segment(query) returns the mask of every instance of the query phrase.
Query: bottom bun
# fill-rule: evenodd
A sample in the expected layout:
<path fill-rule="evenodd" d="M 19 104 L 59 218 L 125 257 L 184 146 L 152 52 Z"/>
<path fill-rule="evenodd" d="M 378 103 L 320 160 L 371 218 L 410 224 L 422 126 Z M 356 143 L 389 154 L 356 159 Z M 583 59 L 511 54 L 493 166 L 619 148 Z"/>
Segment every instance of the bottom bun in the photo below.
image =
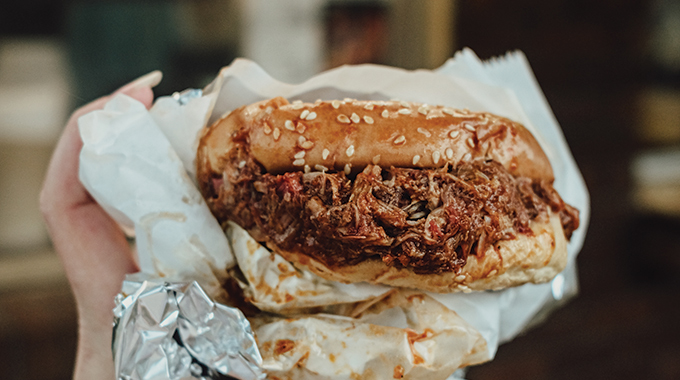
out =
<path fill-rule="evenodd" d="M 435 274 L 419 274 L 407 268 L 399 268 L 387 265 L 378 259 L 365 261 L 355 265 L 330 268 L 321 262 L 301 253 L 272 249 L 300 269 L 306 269 L 326 279 L 347 283 L 365 282 L 444 293 L 478 290 L 495 290 L 520 285 L 526 283 L 539 283 L 548 282 L 565 268 L 567 260 L 567 243 L 558 215 L 551 212 L 548 222 L 531 222 L 530 227 L 534 234 L 517 234 L 514 239 L 501 241 L 489 247 L 483 255 L 469 255 L 466 264 L 459 271 Z"/>

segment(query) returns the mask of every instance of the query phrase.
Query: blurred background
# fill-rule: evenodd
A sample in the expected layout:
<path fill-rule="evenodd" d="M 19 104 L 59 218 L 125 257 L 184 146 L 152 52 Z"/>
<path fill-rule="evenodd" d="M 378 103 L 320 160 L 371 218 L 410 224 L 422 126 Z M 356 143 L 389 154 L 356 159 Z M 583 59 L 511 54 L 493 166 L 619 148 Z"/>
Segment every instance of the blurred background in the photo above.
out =
<path fill-rule="evenodd" d="M 207 84 L 221 68 L 240 56 L 254 59 L 278 80 L 297 83 L 318 72 L 343 64 L 380 63 L 411 69 L 437 67 L 461 47 L 471 47 L 483 60 L 518 48 L 526 54 L 563 130 L 588 185 L 592 203 L 592 216 L 586 241 L 579 257 L 581 294 L 541 325 L 500 348 L 495 361 L 470 369 L 468 379 L 563 379 L 586 378 L 613 379 L 680 379 L 680 108 L 680 2 L 673 0 L 521 0 L 335 1 L 329 0 L 267 1 L 263 0 L 125 1 L 3 0 L 0 6 L 0 377 L 4 379 L 70 379 L 76 342 L 76 318 L 72 296 L 41 220 L 37 200 L 49 157 L 67 117 L 74 108 L 157 68 L 166 74 L 155 94 L 160 95 Z"/>

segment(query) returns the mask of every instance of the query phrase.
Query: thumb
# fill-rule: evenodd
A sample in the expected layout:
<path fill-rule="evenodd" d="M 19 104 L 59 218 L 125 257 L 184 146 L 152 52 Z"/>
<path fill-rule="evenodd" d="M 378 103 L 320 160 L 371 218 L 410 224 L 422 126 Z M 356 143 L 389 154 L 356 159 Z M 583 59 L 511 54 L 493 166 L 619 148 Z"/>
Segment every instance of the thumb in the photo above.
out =
<path fill-rule="evenodd" d="M 122 87 L 113 93 L 112 96 L 121 93 L 129 96 L 143 103 L 147 108 L 151 107 L 153 100 L 153 93 L 152 88 L 159 84 L 163 76 L 162 71 L 156 70 L 142 76 Z"/>

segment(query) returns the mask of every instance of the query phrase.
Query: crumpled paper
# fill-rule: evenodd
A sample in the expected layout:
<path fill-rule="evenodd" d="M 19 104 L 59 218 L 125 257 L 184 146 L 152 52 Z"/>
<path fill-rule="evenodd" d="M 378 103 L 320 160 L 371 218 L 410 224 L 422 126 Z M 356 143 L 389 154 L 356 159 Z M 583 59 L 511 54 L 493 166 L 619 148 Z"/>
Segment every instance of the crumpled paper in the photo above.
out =
<path fill-rule="evenodd" d="M 308 271 L 298 270 L 295 266 L 278 255 L 273 253 L 258 243 L 243 229 L 234 223 L 229 221 L 226 231 L 233 248 L 240 269 L 244 276 L 246 281 L 241 284 L 247 298 L 251 299 L 251 303 L 261 310 L 283 314 L 297 314 L 311 312 L 311 309 L 323 306 L 354 303 L 379 297 L 392 290 L 392 287 L 364 283 L 346 284 L 324 279 Z"/>
<path fill-rule="evenodd" d="M 354 318 L 325 314 L 287 318 L 251 318 L 263 358 L 263 366 L 269 375 L 288 380 L 313 379 L 400 379 L 446 379 L 458 368 L 488 360 L 487 344 L 476 330 L 453 311 L 421 292 L 395 288 L 389 295 L 362 311 L 361 315 Z"/>
<path fill-rule="evenodd" d="M 235 265 L 235 259 L 222 230 L 212 215 L 186 168 L 193 166 L 193 160 L 187 158 L 197 131 L 203 126 L 210 103 L 209 98 L 196 98 L 184 107 L 172 98 L 159 98 L 149 111 L 142 104 L 121 94 L 108 103 L 103 110 L 88 113 L 79 119 L 79 129 L 84 145 L 80 155 L 79 177 L 88 191 L 117 222 L 127 229 L 135 231 L 139 262 L 142 272 L 171 280 L 188 281 L 197 280 L 214 296 L 219 292 L 227 270 Z M 184 149 L 176 145 L 182 141 L 189 144 Z M 190 125 L 194 132 L 186 132 Z"/>
<path fill-rule="evenodd" d="M 286 302 L 284 296 L 297 286 L 319 288 L 319 280 L 306 275 L 286 277 L 287 281 L 265 280 L 268 289 L 284 290 L 272 297 L 269 291 L 258 292 L 252 281 L 270 270 L 257 264 L 260 260 L 245 263 L 241 249 L 237 255 L 232 254 L 226 238 L 192 185 L 193 162 L 197 135 L 202 127 L 239 106 L 275 96 L 312 102 L 316 99 L 355 98 L 381 100 L 394 98 L 495 113 L 523 123 L 534 134 L 551 161 L 556 177 L 555 187 L 566 201 L 581 210 L 581 226 L 574 234 L 568 247 L 569 263 L 566 270 L 550 283 L 537 285 L 529 284 L 496 292 L 475 292 L 468 294 L 425 294 L 431 305 L 445 305 L 485 338 L 487 350 L 485 357 L 492 358 L 499 344 L 511 339 L 557 303 L 577 293 L 577 281 L 575 259 L 584 239 L 589 217 L 588 193 L 559 127 L 537 84 L 526 59 L 521 53 L 513 53 L 489 62 L 482 62 L 469 50 L 464 50 L 439 69 L 410 71 L 373 65 L 347 66 L 326 72 L 298 85 L 285 84 L 272 79 L 256 63 L 238 59 L 222 71 L 200 96 L 159 98 L 149 112 L 132 99 L 119 95 L 106 105 L 105 109 L 85 116 L 79 122 L 84 143 L 81 159 L 81 179 L 96 200 L 106 208 L 119 223 L 135 227 L 142 270 L 147 276 L 195 280 L 205 286 L 210 295 L 219 299 L 225 297 L 220 286 L 237 264 L 246 277 L 241 286 L 255 304 L 266 310 L 287 314 L 303 311 L 313 305 L 328 302 L 328 297 L 298 294 Z M 377 306 L 389 293 L 369 285 L 370 291 L 359 297 L 352 291 L 346 301 Z M 353 368 L 383 368 L 376 358 L 389 352 L 393 347 L 385 347 L 368 355 L 354 358 Z M 307 334 L 323 334 L 329 317 L 304 316 Z M 265 323 L 258 321 L 256 331 L 269 331 L 267 322 L 282 327 L 271 330 L 282 336 L 295 336 L 295 325 L 283 328 L 280 320 L 274 318 Z M 389 325 L 390 318 L 378 317 L 366 322 L 354 319 L 351 323 L 406 329 Z M 268 367 L 285 367 L 289 359 L 284 355 L 273 355 Z M 425 368 L 433 375 L 443 368 L 418 367 L 411 355 L 412 376 Z M 331 357 L 318 357 L 319 369 L 333 368 Z M 354 308 L 350 305 L 326 309 L 341 314 Z M 308 376 L 332 379 L 330 372 L 312 372 Z M 468 352 L 469 356 L 482 360 L 480 354 Z M 243 240 L 233 239 L 235 249 Z M 447 346 L 436 342 L 434 348 Z"/>

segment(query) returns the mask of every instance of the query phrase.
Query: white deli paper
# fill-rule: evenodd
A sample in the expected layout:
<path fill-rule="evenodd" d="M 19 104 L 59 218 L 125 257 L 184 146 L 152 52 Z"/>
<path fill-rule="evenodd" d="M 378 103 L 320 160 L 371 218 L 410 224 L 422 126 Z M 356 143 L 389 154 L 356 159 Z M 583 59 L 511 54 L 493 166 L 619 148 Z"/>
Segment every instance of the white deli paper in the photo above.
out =
<path fill-rule="evenodd" d="M 461 364 L 472 364 L 493 357 L 499 344 L 512 339 L 553 303 L 576 292 L 577 285 L 575 259 L 585 237 L 589 216 L 589 202 L 587 190 L 558 125 L 523 55 L 516 52 L 490 62 L 482 62 L 469 50 L 463 50 L 436 71 L 410 71 L 374 65 L 346 66 L 323 73 L 297 85 L 281 83 L 272 78 L 253 62 L 240 59 L 223 69 L 202 95 L 181 103 L 171 97 L 159 98 L 149 112 L 133 99 L 120 95 L 107 104 L 103 111 L 96 111 L 78 120 L 84 145 L 81 155 L 81 180 L 93 196 L 121 224 L 135 228 L 141 269 L 150 276 L 199 281 L 217 299 L 224 298 L 220 284 L 237 264 L 248 281 L 241 285 L 254 304 L 264 310 L 286 314 L 317 306 L 327 306 L 335 293 L 342 302 L 357 302 L 390 297 L 389 287 L 362 284 L 332 284 L 309 273 L 280 277 L 293 266 L 279 261 L 264 267 L 268 253 L 260 250 L 258 260 L 243 252 L 244 239 L 233 239 L 234 256 L 223 231 L 210 213 L 192 181 L 197 137 L 201 128 L 237 107 L 277 96 L 312 102 L 318 99 L 341 99 L 347 97 L 368 100 L 398 99 L 494 113 L 522 123 L 534 134 L 550 159 L 556 178 L 554 185 L 565 201 L 580 210 L 581 226 L 575 231 L 568 246 L 569 260 L 566 270 L 549 283 L 538 285 L 529 284 L 500 291 L 463 294 L 427 294 L 426 298 L 453 311 L 483 336 L 488 351 L 485 356 L 468 350 L 471 361 L 461 360 Z M 345 368 L 330 366 L 328 356 L 306 357 L 304 377 L 345 378 L 374 369 L 375 356 L 357 358 Z M 441 363 L 433 359 L 404 374 L 406 379 L 423 373 L 442 375 Z M 410 328 L 408 324 L 391 325 L 389 313 L 380 312 L 370 323 L 389 327 Z M 323 329 L 329 318 L 310 316 L 304 324 L 307 329 Z M 289 330 L 276 328 L 260 323 L 260 333 L 280 334 Z M 285 365 L 284 357 L 272 361 L 263 356 L 273 371 Z M 257 278 L 268 285 L 266 291 L 258 291 Z M 294 293 L 296 289 L 310 289 L 314 291 Z M 372 355 L 383 355 L 385 351 L 375 350 Z M 407 314 L 416 312 L 404 305 Z M 281 319 L 269 322 L 280 325 Z"/>
<path fill-rule="evenodd" d="M 79 173 L 82 182 L 89 192 L 118 223 L 130 230 L 134 228 L 140 267 L 143 272 L 171 280 L 197 281 L 214 294 L 218 292 L 229 268 L 235 266 L 235 260 L 223 231 L 215 220 L 177 153 L 183 150 L 174 148 L 159 125 L 170 124 L 170 118 L 157 116 L 174 112 L 177 102 L 159 99 L 150 112 L 139 102 L 121 94 L 106 104 L 104 110 L 89 113 L 79 118 L 79 127 L 84 146 L 81 152 Z M 204 112 L 201 118 L 184 117 L 183 127 L 192 126 L 195 130 L 203 125 L 206 109 L 204 100 L 199 99 L 182 109 L 186 115 L 193 113 L 197 107 Z M 177 134 L 187 132 L 180 129 Z"/>

